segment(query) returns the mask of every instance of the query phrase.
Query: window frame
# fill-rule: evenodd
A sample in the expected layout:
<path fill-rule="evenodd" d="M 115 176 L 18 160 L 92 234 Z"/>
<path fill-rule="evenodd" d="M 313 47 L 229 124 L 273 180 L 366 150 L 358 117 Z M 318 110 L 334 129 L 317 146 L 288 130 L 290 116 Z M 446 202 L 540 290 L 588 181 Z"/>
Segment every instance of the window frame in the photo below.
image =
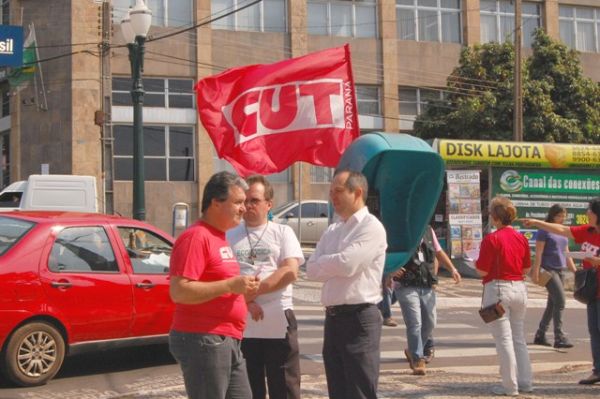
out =
<path fill-rule="evenodd" d="M 164 134 L 164 155 L 144 155 L 144 161 L 153 159 L 164 160 L 165 164 L 165 180 L 160 180 L 150 179 L 146 177 L 145 181 L 170 182 L 195 182 L 197 178 L 196 164 L 197 166 L 196 151 L 197 140 L 196 135 L 196 126 L 187 124 L 183 125 L 169 124 L 149 124 L 144 127 L 162 127 Z M 170 141 L 171 127 L 187 127 L 191 128 L 192 145 L 193 153 L 191 156 L 172 156 L 170 153 Z M 191 180 L 171 180 L 170 160 L 192 160 L 192 166 L 193 176 Z M 131 155 L 113 154 L 114 160 L 131 160 L 133 163 L 133 152 Z M 113 126 L 113 129 L 121 126 L 133 128 L 133 124 L 123 123 L 118 123 Z M 132 179 L 123 179 L 117 176 L 117 165 L 115 165 L 115 181 L 132 181 Z"/>
<path fill-rule="evenodd" d="M 399 117 L 401 120 L 406 120 L 408 123 L 410 118 L 414 122 L 419 115 L 426 111 L 426 108 L 428 104 L 427 96 L 425 95 L 425 91 L 434 92 L 439 92 L 439 100 L 443 102 L 444 98 L 445 88 L 414 87 L 412 86 L 398 86 L 398 95 Z M 403 100 L 401 94 L 401 90 L 415 90 L 415 101 L 409 101 Z M 416 115 L 402 113 L 403 104 L 412 104 L 416 105 Z M 403 130 L 409 130 L 407 129 L 400 129 Z"/>
<path fill-rule="evenodd" d="M 175 27 L 190 26 L 194 24 L 194 0 L 162 0 L 162 7 L 165 11 L 159 20 L 156 14 L 156 10 L 151 9 L 153 13 L 151 26 L 168 27 Z M 180 4 L 184 1 L 188 1 L 191 11 L 189 20 L 185 21 L 169 21 L 169 5 L 172 1 L 173 4 Z M 121 21 L 127 12 L 127 8 L 124 10 L 120 8 L 126 3 L 129 2 L 129 7 L 135 6 L 135 0 L 120 0 L 118 7 L 114 7 L 114 0 L 113 1 L 113 23 L 121 23 Z M 159 22 L 159 24 L 154 24 L 155 20 Z M 150 5 L 146 4 L 149 8 L 150 8 Z"/>
<path fill-rule="evenodd" d="M 249 27 L 240 29 L 238 19 L 239 13 L 237 12 L 230 15 L 233 27 L 231 28 L 224 25 L 218 25 L 218 21 L 215 23 L 211 23 L 211 29 L 216 30 L 223 30 L 245 32 L 279 33 L 289 33 L 289 7 L 288 0 L 282 0 L 284 7 L 283 14 L 284 26 L 283 30 L 265 30 L 265 0 L 251 7 L 259 7 L 259 12 L 260 26 L 256 29 Z M 216 16 L 229 12 L 238 8 L 238 3 L 241 2 L 241 6 L 245 5 L 244 0 L 230 0 L 232 3 L 231 10 L 229 7 L 222 10 L 217 11 L 213 9 L 213 1 L 211 0 L 211 15 Z"/>
<path fill-rule="evenodd" d="M 510 17 L 514 22 L 515 16 L 515 11 L 510 12 L 502 11 L 501 3 L 511 2 L 508 0 L 494 0 L 496 6 L 494 11 L 484 10 L 480 8 L 480 19 L 482 15 L 493 16 L 495 24 L 494 25 L 495 33 L 499 44 L 505 43 L 506 39 L 506 35 L 502 35 L 502 17 Z M 525 1 L 524 3 L 536 6 L 538 14 L 530 14 L 525 11 L 522 12 L 521 19 L 521 32 L 523 32 L 523 25 L 534 18 L 538 21 L 536 28 L 540 28 L 543 24 L 541 4 L 533 1 Z M 521 46 L 525 48 L 530 48 L 533 38 L 526 37 L 522 34 L 521 39 Z M 482 43 L 488 43 L 490 42 L 484 42 L 482 35 L 483 24 L 480 22 L 480 38 Z M 514 43 L 514 28 L 509 36 Z"/>
<path fill-rule="evenodd" d="M 377 85 L 356 84 L 356 95 L 357 107 L 359 115 L 382 116 L 381 97 L 381 87 Z M 360 104 L 376 104 L 377 109 L 376 113 L 360 113 Z M 359 94 L 361 88 L 364 89 L 376 89 L 376 98 L 370 98 L 360 97 Z"/>
<path fill-rule="evenodd" d="M 160 77 L 143 77 L 143 83 L 146 88 L 152 80 L 162 81 L 164 89 L 163 91 L 148 89 L 144 90 L 146 96 L 150 95 L 153 96 L 163 96 L 164 106 L 157 106 L 145 105 L 145 107 L 172 109 L 196 109 L 196 100 L 193 88 L 194 83 L 194 79 L 183 77 L 168 77 L 164 78 Z M 125 76 L 113 75 L 111 83 L 112 88 L 111 95 L 111 102 L 113 106 L 119 106 L 132 107 L 131 90 L 116 90 L 115 88 L 114 80 L 117 79 L 131 83 L 133 78 Z M 191 97 L 191 107 L 171 107 L 169 96 L 174 96 Z M 190 89 L 189 93 L 185 92 L 177 91 L 172 92 L 170 88 L 170 81 L 190 81 Z M 114 94 L 127 95 L 128 101 L 126 104 L 114 104 Z"/>
<path fill-rule="evenodd" d="M 561 36 L 561 41 L 569 47 L 581 52 L 592 53 L 600 53 L 600 7 L 592 7 L 563 4 L 559 4 L 559 36 Z M 594 50 L 591 51 L 580 49 L 578 37 L 578 24 L 583 22 L 588 23 L 592 23 L 594 28 Z M 562 33 L 560 27 L 562 22 L 568 22 L 571 30 L 570 33 L 572 35 L 574 43 L 574 48 L 569 43 L 565 43 L 562 39 Z M 593 11 L 593 18 L 589 18 L 577 17 L 577 9 L 585 9 Z M 572 12 L 572 16 L 568 17 L 561 15 L 561 9 L 570 9 Z"/>
<path fill-rule="evenodd" d="M 310 26 L 307 26 L 307 34 L 316 36 L 320 35 L 323 36 L 342 37 L 365 38 L 374 38 L 376 39 L 380 37 L 379 31 L 379 27 L 378 2 L 375 0 L 307 0 L 307 11 L 310 3 L 322 5 L 326 5 L 326 21 L 327 25 L 326 29 L 327 31 L 326 35 L 310 32 Z M 351 3 L 351 18 L 352 16 L 351 27 L 352 32 L 350 36 L 346 36 L 336 35 L 332 33 L 332 10 L 331 12 L 332 5 L 347 5 Z M 374 30 L 374 36 L 361 36 L 357 35 L 357 7 L 365 7 L 367 6 L 373 6 L 374 8 L 375 25 Z"/>
<path fill-rule="evenodd" d="M 399 4 L 396 1 L 396 19 L 397 29 L 396 36 L 398 40 L 413 40 L 419 42 L 446 43 L 451 43 L 462 44 L 464 40 L 463 37 L 463 2 L 459 0 L 459 9 L 454 8 L 442 7 L 442 0 L 436 0 L 437 5 L 435 7 L 419 5 L 417 0 L 413 0 L 413 5 Z M 436 11 L 436 18 L 438 34 L 437 41 L 425 40 L 420 39 L 420 22 L 423 22 L 419 15 L 419 10 L 424 11 Z M 398 10 L 400 9 L 412 11 L 413 17 L 413 25 L 414 39 L 402 39 L 400 36 L 400 24 L 398 18 Z M 444 40 L 443 33 L 443 14 L 457 14 L 458 18 L 458 38 L 459 38 L 458 42 L 450 40 Z"/>

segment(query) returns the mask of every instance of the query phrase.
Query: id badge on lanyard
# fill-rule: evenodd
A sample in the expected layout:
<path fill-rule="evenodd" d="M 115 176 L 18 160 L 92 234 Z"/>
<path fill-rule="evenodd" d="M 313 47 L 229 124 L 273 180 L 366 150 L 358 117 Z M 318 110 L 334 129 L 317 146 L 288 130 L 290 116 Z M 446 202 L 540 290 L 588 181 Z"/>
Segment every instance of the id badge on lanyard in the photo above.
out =
<path fill-rule="evenodd" d="M 417 254 L 417 258 L 418 256 L 419 261 L 424 262 L 425 260 L 424 254 L 422 250 L 420 248 Z"/>

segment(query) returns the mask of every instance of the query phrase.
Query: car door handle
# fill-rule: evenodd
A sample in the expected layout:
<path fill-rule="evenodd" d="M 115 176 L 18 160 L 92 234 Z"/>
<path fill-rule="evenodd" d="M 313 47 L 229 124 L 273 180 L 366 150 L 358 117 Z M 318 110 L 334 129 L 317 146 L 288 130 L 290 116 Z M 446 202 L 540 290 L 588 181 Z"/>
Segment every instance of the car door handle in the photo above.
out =
<path fill-rule="evenodd" d="M 311 221 L 309 221 L 308 223 L 307 221 L 307 226 L 311 226 L 315 225 L 315 223 Z"/>
<path fill-rule="evenodd" d="M 136 285 L 137 288 L 149 289 L 154 287 L 155 285 L 154 283 L 150 282 L 140 282 L 136 283 Z"/>
<path fill-rule="evenodd" d="M 70 288 L 72 285 L 73 284 L 69 282 L 64 280 L 60 280 L 62 281 L 57 281 L 51 282 L 51 287 L 56 288 Z"/>

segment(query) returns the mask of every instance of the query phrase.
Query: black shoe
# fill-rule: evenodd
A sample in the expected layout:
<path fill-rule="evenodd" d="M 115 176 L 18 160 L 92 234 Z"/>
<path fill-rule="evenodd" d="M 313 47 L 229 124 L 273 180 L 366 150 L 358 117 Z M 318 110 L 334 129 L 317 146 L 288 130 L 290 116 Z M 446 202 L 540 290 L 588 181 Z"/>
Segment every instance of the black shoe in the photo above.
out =
<path fill-rule="evenodd" d="M 591 374 L 591 375 L 586 378 L 579 381 L 579 384 L 586 385 L 592 385 L 597 383 L 600 382 L 600 374 L 594 373 Z"/>
<path fill-rule="evenodd" d="M 435 351 L 434 348 L 429 348 L 428 350 L 424 351 L 424 358 L 426 364 L 430 363 L 431 359 L 432 361 L 435 355 Z"/>
<path fill-rule="evenodd" d="M 550 342 L 546 339 L 545 335 L 536 334 L 533 343 L 536 345 L 548 346 L 552 346 Z"/>
<path fill-rule="evenodd" d="M 559 339 L 556 339 L 553 346 L 558 349 L 565 348 L 563 349 L 572 348 L 574 345 L 565 337 L 563 337 Z"/>

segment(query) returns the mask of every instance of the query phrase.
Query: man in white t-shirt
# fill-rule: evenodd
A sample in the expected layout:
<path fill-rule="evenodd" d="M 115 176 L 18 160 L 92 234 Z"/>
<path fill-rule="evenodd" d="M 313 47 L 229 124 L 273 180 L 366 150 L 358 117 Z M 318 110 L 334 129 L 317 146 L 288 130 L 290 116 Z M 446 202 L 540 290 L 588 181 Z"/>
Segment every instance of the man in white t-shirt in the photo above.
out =
<path fill-rule="evenodd" d="M 249 188 L 246 192 L 244 222 L 227 232 L 227 238 L 240 265 L 242 275 L 254 275 L 259 277 L 261 282 L 257 294 L 251 297 L 246 296 L 248 308 L 247 324 L 242 343 L 242 351 L 245 357 L 249 379 L 254 399 L 266 399 L 267 389 L 270 399 L 300 398 L 300 374 L 297 326 L 292 303 L 292 283 L 296 280 L 299 266 L 305 261 L 300 245 L 293 231 L 289 226 L 275 223 L 268 220 L 268 213 L 272 206 L 273 189 L 269 181 L 260 175 L 254 175 L 247 178 Z"/>

